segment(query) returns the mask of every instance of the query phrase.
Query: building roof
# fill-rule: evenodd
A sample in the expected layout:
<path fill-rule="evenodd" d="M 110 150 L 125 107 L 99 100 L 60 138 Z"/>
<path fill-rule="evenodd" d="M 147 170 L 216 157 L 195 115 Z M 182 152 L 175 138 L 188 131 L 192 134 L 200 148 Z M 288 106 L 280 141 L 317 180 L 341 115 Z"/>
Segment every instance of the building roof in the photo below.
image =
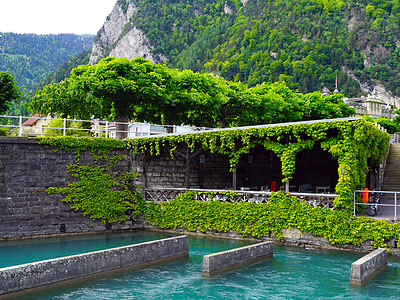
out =
<path fill-rule="evenodd" d="M 204 131 L 207 132 L 225 131 L 234 130 L 238 130 L 238 129 L 242 130 L 254 128 L 264 128 L 268 127 L 285 126 L 289 126 L 301 124 L 305 124 L 320 123 L 325 122 L 346 121 L 350 122 L 352 121 L 356 121 L 362 119 L 361 117 L 346 117 L 344 118 L 323 119 L 317 120 L 300 121 L 294 122 L 282 123 L 278 123 L 259 125 L 245 126 L 239 127 L 217 128 Z M 163 136 L 178 135 L 197 134 L 202 132 L 200 131 L 196 131 L 198 132 L 186 133 L 167 133 L 159 135 L 156 136 L 158 137 Z M 138 138 L 147 138 L 145 137 L 135 137 Z"/>
<path fill-rule="evenodd" d="M 36 124 L 37 121 L 41 118 L 43 118 L 43 116 L 39 116 L 38 114 L 35 114 L 26 121 L 21 125 L 24 126 L 30 126 Z"/>

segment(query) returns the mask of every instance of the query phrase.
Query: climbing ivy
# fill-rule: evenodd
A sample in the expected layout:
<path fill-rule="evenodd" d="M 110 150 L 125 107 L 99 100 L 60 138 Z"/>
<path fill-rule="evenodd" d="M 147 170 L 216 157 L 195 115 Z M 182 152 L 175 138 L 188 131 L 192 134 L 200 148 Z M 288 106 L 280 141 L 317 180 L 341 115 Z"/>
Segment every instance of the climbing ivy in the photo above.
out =
<path fill-rule="evenodd" d="M 39 144 L 46 144 L 55 147 L 55 152 L 59 149 L 67 151 L 71 151 L 75 152 L 79 156 L 80 151 L 90 151 L 97 150 L 98 153 L 102 155 L 107 155 L 113 150 L 121 150 L 126 149 L 126 145 L 123 141 L 119 140 L 105 138 L 79 137 L 80 138 L 69 136 L 59 136 L 50 138 L 44 137 L 38 137 L 36 138 Z"/>
<path fill-rule="evenodd" d="M 71 173 L 75 177 L 79 178 L 78 182 L 69 183 L 67 187 L 61 188 L 50 187 L 45 191 L 49 194 L 61 194 L 67 196 L 61 200 L 71 204 L 71 209 L 82 211 L 83 216 L 88 216 L 94 220 L 100 219 L 104 223 L 110 223 L 126 221 L 128 217 L 127 213 L 128 211 L 134 220 L 142 212 L 145 203 L 141 196 L 136 190 L 131 190 L 138 187 L 131 184 L 131 181 L 138 175 L 131 173 L 122 173 L 116 172 L 111 174 L 110 166 L 82 166 L 74 164 L 67 167 L 67 173 Z"/>
<path fill-rule="evenodd" d="M 144 213 L 145 221 L 156 227 L 166 229 L 184 228 L 190 231 L 199 231 L 204 232 L 211 230 L 219 232 L 236 231 L 244 237 L 260 237 L 275 235 L 279 241 L 283 241 L 282 229 L 298 229 L 302 232 L 307 232 L 314 236 L 321 236 L 327 239 L 332 244 L 350 244 L 359 246 L 366 241 L 371 241 L 371 245 L 375 248 L 382 247 L 388 247 L 387 242 L 392 239 L 400 240 L 400 224 L 390 224 L 381 220 L 376 220 L 369 217 L 356 217 L 348 210 L 333 210 L 310 206 L 306 201 L 282 192 L 272 193 L 269 202 L 256 204 L 257 203 L 240 202 L 236 203 L 215 201 L 195 201 L 194 196 L 202 192 L 188 191 L 171 201 L 158 204 L 150 203 Z"/>
<path fill-rule="evenodd" d="M 77 178 L 77 182 L 70 182 L 67 187 L 50 187 L 45 191 L 49 194 L 61 194 L 65 196 L 62 201 L 69 203 L 72 209 L 82 211 L 83 216 L 88 216 L 94 220 L 100 219 L 104 223 L 122 222 L 127 220 L 129 213 L 134 220 L 143 211 L 146 204 L 141 195 L 137 191 L 138 186 L 132 184 L 132 182 L 138 175 L 131 172 L 121 172 L 117 171 L 113 172 L 113 166 L 120 161 L 125 159 L 123 155 L 110 155 L 111 151 L 116 150 L 126 150 L 125 142 L 112 139 L 80 137 L 81 138 L 69 137 L 58 137 L 54 138 L 40 138 L 39 143 L 55 146 L 55 152 L 59 149 L 76 152 L 76 160 L 74 164 L 69 165 L 66 172 L 71 174 L 72 177 Z M 79 158 L 82 151 L 90 151 L 95 165 L 80 165 Z"/>
<path fill-rule="evenodd" d="M 391 239 L 400 240 L 400 226 L 371 218 L 353 216 L 350 210 L 335 210 L 316 208 L 297 198 L 281 192 L 272 194 L 269 202 L 260 204 L 243 202 L 235 203 L 223 203 L 213 200 L 209 192 L 209 202 L 193 201 L 196 191 L 189 191 L 168 202 L 146 204 L 142 198 L 136 191 L 137 186 L 132 185 L 132 180 L 136 175 L 130 172 L 112 172 L 113 165 L 125 158 L 121 155 L 109 155 L 114 149 L 127 150 L 133 152 L 146 151 L 159 156 L 161 147 L 169 147 L 171 153 L 182 142 L 187 144 L 191 151 L 200 146 L 209 151 L 228 155 L 232 168 L 238 163 L 240 156 L 248 152 L 257 145 L 261 145 L 277 154 L 281 160 L 283 173 L 287 181 L 294 173 L 296 154 L 306 149 L 312 149 L 318 142 L 323 149 L 339 159 L 339 182 L 336 188 L 340 198 L 335 202 L 336 206 L 348 207 L 352 205 L 352 194 L 354 189 L 363 185 L 368 160 L 377 165 L 387 151 L 389 136 L 362 119 L 354 122 L 343 121 L 297 124 L 287 126 L 226 130 L 187 135 L 171 136 L 137 139 L 124 142 L 110 139 L 62 137 L 46 139 L 39 139 L 39 143 L 76 153 L 76 163 L 67 167 L 67 172 L 79 180 L 64 187 L 52 187 L 47 189 L 48 194 L 62 194 L 66 196 L 62 201 L 70 203 L 72 209 L 79 210 L 93 219 L 100 219 L 104 223 L 121 222 L 127 219 L 128 211 L 134 218 L 140 213 L 147 222 L 158 228 L 183 228 L 193 231 L 201 231 L 214 230 L 222 232 L 233 230 L 245 236 L 260 237 L 274 235 L 282 241 L 282 229 L 297 229 L 315 236 L 323 236 L 333 244 L 351 244 L 359 246 L 364 242 L 370 240 L 373 247 L 387 247 L 387 242 Z M 79 164 L 80 152 L 90 150 L 96 164 L 92 166 Z M 232 197 L 238 194 L 227 190 L 226 196 Z"/>
<path fill-rule="evenodd" d="M 293 178 L 295 171 L 296 155 L 302 151 L 312 148 L 319 144 L 324 151 L 328 151 L 332 156 L 338 159 L 339 166 L 338 171 L 339 179 L 336 189 L 338 195 L 334 203 L 336 207 L 351 208 L 353 204 L 353 191 L 358 188 L 363 188 L 366 176 L 365 172 L 368 168 L 368 161 L 375 165 L 379 165 L 387 150 L 390 138 L 388 134 L 378 129 L 372 123 L 359 119 L 352 121 L 340 120 L 328 122 L 308 123 L 295 123 L 283 126 L 272 126 L 256 128 L 247 128 L 205 132 L 195 134 L 154 137 L 128 140 L 128 147 L 134 151 L 148 151 L 152 155 L 160 155 L 160 147 L 169 147 L 171 155 L 180 143 L 186 143 L 190 150 L 194 151 L 196 145 L 211 153 L 218 153 L 229 156 L 231 169 L 233 171 L 242 155 L 248 153 L 257 145 L 261 145 L 267 150 L 274 152 L 281 161 L 283 180 L 285 182 Z"/>

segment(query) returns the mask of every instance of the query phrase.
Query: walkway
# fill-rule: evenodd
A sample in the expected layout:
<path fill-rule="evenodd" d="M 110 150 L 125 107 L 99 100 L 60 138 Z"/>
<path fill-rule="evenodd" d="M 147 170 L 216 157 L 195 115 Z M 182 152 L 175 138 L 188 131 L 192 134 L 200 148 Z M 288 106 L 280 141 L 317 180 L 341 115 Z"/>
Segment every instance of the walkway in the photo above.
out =
<path fill-rule="evenodd" d="M 399 192 L 397 195 L 397 205 L 400 205 L 400 143 L 392 143 L 390 149 L 387 161 L 383 182 L 382 191 Z M 387 206 L 380 208 L 380 215 L 376 216 L 378 219 L 393 220 L 394 218 L 394 207 Z M 383 194 L 381 198 L 381 204 L 394 205 L 394 194 Z M 397 218 L 400 218 L 400 208 L 397 211 Z"/>

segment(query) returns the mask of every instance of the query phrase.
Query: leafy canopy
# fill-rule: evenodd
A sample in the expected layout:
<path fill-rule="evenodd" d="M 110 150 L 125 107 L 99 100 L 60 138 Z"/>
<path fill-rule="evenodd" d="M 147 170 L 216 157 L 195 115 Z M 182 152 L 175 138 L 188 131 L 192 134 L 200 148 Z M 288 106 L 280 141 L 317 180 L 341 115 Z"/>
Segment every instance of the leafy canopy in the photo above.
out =
<path fill-rule="evenodd" d="M 316 119 L 344 117 L 354 114 L 354 110 L 345 105 L 341 99 L 342 95 L 324 96 L 319 92 L 308 94 L 294 93 L 285 83 L 261 84 L 249 89 L 244 84 L 231 82 L 219 77 L 208 74 L 196 73 L 190 70 L 181 71 L 140 58 L 129 60 L 125 58 L 115 58 L 109 57 L 92 66 L 84 65 L 72 70 L 71 77 L 58 84 L 49 85 L 37 93 L 31 105 L 40 114 L 52 114 L 87 119 L 93 116 L 114 119 L 121 117 L 154 123 L 216 127 L 228 127 Z"/>

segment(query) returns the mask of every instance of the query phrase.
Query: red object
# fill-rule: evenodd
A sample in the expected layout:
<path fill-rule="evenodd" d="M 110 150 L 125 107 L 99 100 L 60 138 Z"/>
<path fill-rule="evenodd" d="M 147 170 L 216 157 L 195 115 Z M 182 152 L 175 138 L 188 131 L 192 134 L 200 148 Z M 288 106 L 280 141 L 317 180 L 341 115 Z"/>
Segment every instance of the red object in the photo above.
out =
<path fill-rule="evenodd" d="M 272 181 L 271 184 L 271 191 L 276 192 L 277 184 L 277 182 L 276 181 Z"/>
<path fill-rule="evenodd" d="M 368 203 L 369 199 L 369 195 L 368 191 L 371 191 L 367 188 L 365 188 L 362 190 L 366 192 L 362 192 L 362 199 L 364 203 Z"/>

